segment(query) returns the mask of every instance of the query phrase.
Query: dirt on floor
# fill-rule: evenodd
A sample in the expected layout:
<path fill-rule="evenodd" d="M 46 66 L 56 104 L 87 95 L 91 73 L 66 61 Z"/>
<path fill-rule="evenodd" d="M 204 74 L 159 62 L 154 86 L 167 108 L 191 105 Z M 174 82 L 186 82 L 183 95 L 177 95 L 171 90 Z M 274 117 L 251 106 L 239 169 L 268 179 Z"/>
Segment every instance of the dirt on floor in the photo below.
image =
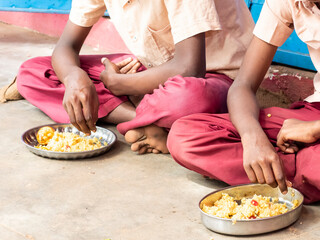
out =
<path fill-rule="evenodd" d="M 257 92 L 257 97 L 260 107 L 263 108 L 275 106 L 280 107 L 288 108 L 292 103 L 297 101 L 301 101 L 314 92 L 313 81 L 314 76 L 315 72 L 303 70 L 285 66 L 275 64 L 270 67 L 269 71 Z"/>

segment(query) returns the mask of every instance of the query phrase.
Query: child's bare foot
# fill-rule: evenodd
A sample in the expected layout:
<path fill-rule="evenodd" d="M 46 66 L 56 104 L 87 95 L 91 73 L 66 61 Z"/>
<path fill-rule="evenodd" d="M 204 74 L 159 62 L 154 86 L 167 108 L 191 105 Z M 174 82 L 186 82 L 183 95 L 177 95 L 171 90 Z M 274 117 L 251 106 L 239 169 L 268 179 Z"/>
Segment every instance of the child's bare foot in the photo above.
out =
<path fill-rule="evenodd" d="M 131 146 L 131 150 L 140 154 L 149 153 L 169 153 L 167 146 L 166 147 L 167 137 L 168 133 L 162 128 L 155 125 L 151 125 L 144 127 L 131 130 L 129 130 L 125 135 L 125 139 L 127 142 L 132 144 Z"/>

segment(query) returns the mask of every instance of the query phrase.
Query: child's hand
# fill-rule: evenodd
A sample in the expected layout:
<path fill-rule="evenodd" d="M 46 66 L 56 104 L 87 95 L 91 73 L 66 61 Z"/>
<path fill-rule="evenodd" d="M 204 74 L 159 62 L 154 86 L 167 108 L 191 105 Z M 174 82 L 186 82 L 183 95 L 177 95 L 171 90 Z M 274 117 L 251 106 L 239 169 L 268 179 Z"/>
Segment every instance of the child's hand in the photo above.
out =
<path fill-rule="evenodd" d="M 277 139 L 277 145 L 283 152 L 288 153 L 293 153 L 298 151 L 298 148 L 295 142 L 312 143 L 318 140 L 320 136 L 319 132 L 320 132 L 319 126 L 319 121 L 303 121 L 295 119 L 288 119 L 284 121 L 283 125 L 278 134 Z"/>
<path fill-rule="evenodd" d="M 251 182 L 257 182 L 261 184 L 266 183 L 273 187 L 279 186 L 280 191 L 285 194 L 287 191 L 287 184 L 285 174 L 282 166 L 282 162 L 275 149 L 265 135 L 261 134 L 259 135 L 251 136 L 246 139 L 242 139 L 243 147 L 243 165 L 246 173 L 248 177 Z"/>
<path fill-rule="evenodd" d="M 125 92 L 124 92 L 127 88 L 125 84 L 126 80 L 122 78 L 126 76 L 121 74 L 119 67 L 108 59 L 106 58 L 102 58 L 101 61 L 104 65 L 106 69 L 102 71 L 100 75 L 101 80 L 109 91 L 115 95 L 117 96 L 121 95 L 125 95 Z"/>
<path fill-rule="evenodd" d="M 117 80 L 117 75 L 120 74 L 121 74 L 119 69 L 117 65 L 106 58 L 102 58 L 101 61 L 101 63 L 105 66 L 105 70 L 102 71 L 100 75 L 100 78 L 101 80 L 109 91 L 116 95 L 116 90 L 121 84 L 122 83 Z"/>
<path fill-rule="evenodd" d="M 141 67 L 141 63 L 137 59 L 133 59 L 130 57 L 118 63 L 116 63 L 116 65 L 118 68 L 120 72 L 120 73 L 125 74 L 136 73 L 139 68 Z"/>
<path fill-rule="evenodd" d="M 104 57 L 104 58 L 101 59 L 101 63 L 105 66 L 105 70 L 102 73 L 114 74 L 121 73 L 119 68 L 116 64 L 112 62 L 108 59 Z"/>
<path fill-rule="evenodd" d="M 116 64 L 112 62 L 106 58 L 101 59 L 102 64 L 104 64 L 105 68 L 100 74 L 100 78 L 108 90 L 112 93 L 117 96 L 124 95 L 128 95 L 128 89 L 132 89 L 135 85 L 135 81 L 132 81 L 132 77 L 126 74 L 135 73 L 142 64 L 136 60 L 132 60 L 130 57 Z"/>
<path fill-rule="evenodd" d="M 66 89 L 63 100 L 63 105 L 69 117 L 70 121 L 78 130 L 83 132 L 89 136 L 91 131 L 96 131 L 96 127 L 95 125 L 98 118 L 99 99 L 94 85 L 91 80 L 88 76 L 84 71 L 80 70 L 81 71 L 72 71 L 69 75 L 65 80 L 64 84 Z"/>

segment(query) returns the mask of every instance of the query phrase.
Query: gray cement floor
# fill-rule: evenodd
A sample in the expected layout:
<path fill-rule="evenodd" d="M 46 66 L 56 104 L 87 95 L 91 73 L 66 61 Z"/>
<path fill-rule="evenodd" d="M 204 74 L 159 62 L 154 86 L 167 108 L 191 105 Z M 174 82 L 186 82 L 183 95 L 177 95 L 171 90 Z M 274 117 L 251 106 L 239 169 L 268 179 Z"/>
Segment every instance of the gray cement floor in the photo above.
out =
<path fill-rule="evenodd" d="M 106 154 L 95 158 L 76 161 L 64 161 L 41 158 L 28 151 L 21 141 L 21 134 L 28 129 L 39 125 L 54 123 L 47 116 L 26 101 L 22 100 L 0 104 L 0 240 L 103 240 L 109 238 L 113 240 L 197 240 L 258 239 L 320 239 L 320 213 L 319 204 L 304 207 L 301 218 L 290 227 L 276 232 L 250 237 L 237 237 L 221 235 L 210 231 L 202 225 L 197 204 L 203 196 L 226 185 L 220 182 L 209 180 L 176 164 L 170 155 L 138 155 L 133 153 L 120 135 L 116 145 Z M 31 57 L 46 55 L 50 55 L 57 40 L 28 30 L 0 23 L 0 87 L 10 82 L 16 74 L 20 64 Z M 98 53 L 86 46 L 81 53 Z M 114 126 L 103 125 L 112 130 L 116 131 Z"/>

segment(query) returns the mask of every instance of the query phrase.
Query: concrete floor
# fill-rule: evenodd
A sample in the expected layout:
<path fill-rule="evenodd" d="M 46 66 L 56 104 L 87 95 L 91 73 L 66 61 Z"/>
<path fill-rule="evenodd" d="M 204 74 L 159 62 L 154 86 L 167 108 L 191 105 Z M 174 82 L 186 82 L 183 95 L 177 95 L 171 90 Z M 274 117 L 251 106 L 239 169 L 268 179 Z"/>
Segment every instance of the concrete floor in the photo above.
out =
<path fill-rule="evenodd" d="M 261 239 L 320 239 L 320 213 L 319 204 L 304 207 L 301 218 L 293 225 L 280 231 L 256 236 L 236 237 L 217 234 L 207 229 L 202 225 L 197 205 L 202 196 L 227 185 L 217 181 L 209 180 L 180 166 L 168 155 L 138 155 L 133 153 L 120 135 L 115 146 L 106 154 L 95 158 L 76 161 L 64 161 L 41 158 L 28 151 L 21 141 L 21 134 L 28 129 L 39 125 L 54 123 L 47 116 L 26 101 L 22 100 L 0 104 L 0 167 L 0 240 L 103 240 L 109 238 L 113 240 L 194 240 Z M 20 64 L 29 58 L 42 55 L 50 55 L 57 40 L 28 30 L 0 23 L 0 87 L 10 82 L 16 74 Z M 82 53 L 97 53 L 97 51 L 85 46 Z M 112 130 L 116 131 L 114 126 L 103 125 Z"/>

